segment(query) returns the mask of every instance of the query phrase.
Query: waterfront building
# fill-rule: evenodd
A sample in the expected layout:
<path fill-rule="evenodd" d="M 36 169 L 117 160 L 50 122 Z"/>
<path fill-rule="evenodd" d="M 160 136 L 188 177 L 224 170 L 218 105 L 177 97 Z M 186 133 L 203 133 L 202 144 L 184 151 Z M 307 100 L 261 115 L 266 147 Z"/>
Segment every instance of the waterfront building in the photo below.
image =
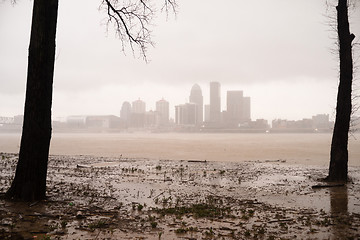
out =
<path fill-rule="evenodd" d="M 156 102 L 156 112 L 158 112 L 159 116 L 159 125 L 164 126 L 169 124 L 169 102 L 163 99 L 162 99 Z"/>
<path fill-rule="evenodd" d="M 234 127 L 238 127 L 242 120 L 243 112 L 244 108 L 242 107 L 244 106 L 243 99 L 243 91 L 227 91 L 227 110 L 225 119 L 224 119 L 227 125 L 230 126 Z"/>
<path fill-rule="evenodd" d="M 132 113 L 145 113 L 146 111 L 146 103 L 143 101 L 139 99 L 137 100 L 132 102 Z"/>
<path fill-rule="evenodd" d="M 125 101 L 126 102 L 123 102 L 120 112 L 120 118 L 126 122 L 130 119 L 131 115 L 131 104 L 129 102 Z"/>
<path fill-rule="evenodd" d="M 178 125 L 196 125 L 197 112 L 196 111 L 196 104 L 194 103 L 188 103 L 184 104 L 175 106 L 175 123 Z"/>
<path fill-rule="evenodd" d="M 197 125 L 201 125 L 203 121 L 203 98 L 201 89 L 199 85 L 198 84 L 194 84 L 191 90 L 189 99 L 190 103 L 192 103 L 196 104 L 196 111 L 197 113 L 196 118 L 196 123 Z"/>
<path fill-rule="evenodd" d="M 210 82 L 210 122 L 216 123 L 220 123 L 221 117 L 221 98 L 220 83 L 218 82 Z"/>
<path fill-rule="evenodd" d="M 210 122 L 210 106 L 211 105 L 208 104 L 204 105 L 204 114 L 205 112 L 204 117 L 204 121 L 206 122 Z"/>

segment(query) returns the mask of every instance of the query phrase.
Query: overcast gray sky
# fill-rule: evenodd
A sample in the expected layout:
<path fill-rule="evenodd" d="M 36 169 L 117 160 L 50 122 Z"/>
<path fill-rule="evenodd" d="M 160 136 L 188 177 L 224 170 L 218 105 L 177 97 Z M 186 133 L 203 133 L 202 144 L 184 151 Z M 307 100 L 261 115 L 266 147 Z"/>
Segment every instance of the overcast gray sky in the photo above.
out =
<path fill-rule="evenodd" d="M 98 10 L 101 0 L 60 0 L 58 24 L 53 103 L 53 117 L 63 117 L 69 115 L 92 114 L 111 114 L 118 115 L 123 101 L 133 101 L 140 98 L 147 102 L 147 110 L 155 109 L 155 101 L 163 98 L 169 101 L 173 115 L 174 106 L 188 101 L 191 87 L 196 82 L 202 87 L 205 104 L 209 103 L 209 81 L 220 81 L 222 90 L 222 105 L 225 110 L 226 90 L 243 90 L 245 95 L 251 97 L 252 119 L 263 118 L 270 120 L 275 118 L 300 119 L 320 113 L 326 113 L 333 117 L 337 88 L 337 56 L 330 51 L 336 49 L 335 40 L 336 35 L 328 24 L 334 11 L 326 9 L 325 0 L 259 0 L 255 1 L 233 0 L 178 0 L 179 10 L 176 18 L 170 15 L 167 21 L 165 14 L 160 14 L 153 29 L 153 39 L 156 43 L 155 48 L 149 48 L 148 55 L 150 63 L 146 64 L 143 60 L 133 56 L 130 49 L 126 49 L 126 56 L 121 50 L 121 43 L 112 30 L 107 32 L 104 23 L 107 14 Z M 20 0 L 14 7 L 7 1 L 0 3 L 0 116 L 11 116 L 23 113 L 26 79 L 27 59 L 33 0 Z M 359 40 L 360 34 L 360 15 L 358 11 L 353 13 L 351 28 Z"/>

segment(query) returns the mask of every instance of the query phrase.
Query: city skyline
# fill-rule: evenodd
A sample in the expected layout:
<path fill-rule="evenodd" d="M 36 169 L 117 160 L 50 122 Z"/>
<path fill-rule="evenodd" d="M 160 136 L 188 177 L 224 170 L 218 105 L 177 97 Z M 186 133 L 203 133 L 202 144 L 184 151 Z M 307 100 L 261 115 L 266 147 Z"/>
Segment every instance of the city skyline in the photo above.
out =
<path fill-rule="evenodd" d="M 175 105 L 183 103 L 188 96 L 183 95 L 196 81 L 203 90 L 203 98 L 208 100 L 207 83 L 213 81 L 220 81 L 222 86 L 221 95 L 224 100 L 227 93 L 222 89 L 241 89 L 252 97 L 252 118 L 264 118 L 270 120 L 276 118 L 297 119 L 322 112 L 329 113 L 332 118 L 335 107 L 338 78 L 337 57 L 330 52 L 335 48 L 334 34 L 329 25 L 329 18 L 334 14 L 323 1 L 300 0 L 287 3 L 277 0 L 271 2 L 263 0 L 245 4 L 235 1 L 227 1 L 221 5 L 214 1 L 181 1 L 177 18 L 169 16 L 168 22 L 163 14 L 156 19 L 156 26 L 153 30 L 156 48 L 149 48 L 148 54 L 150 62 L 146 64 L 140 59 L 132 57 L 131 50 L 127 48 L 126 57 L 121 51 L 121 44 L 110 28 L 108 33 L 103 21 L 106 14 L 98 9 L 99 1 L 62 2 L 59 7 L 59 14 L 54 82 L 53 112 L 54 118 L 77 114 L 111 114 L 118 115 L 119 108 L 118 104 L 129 99 L 134 100 L 141 96 L 155 110 L 155 102 L 163 97 L 169 101 L 171 110 Z M 32 7 L 32 1 L 21 1 L 13 6 L 6 0 L 0 6 L 0 33 L 2 40 L 0 47 L 0 102 L 2 102 L 0 115 L 9 116 L 23 114 L 25 94 L 28 49 Z M 359 30 L 360 16 L 358 7 L 351 12 L 352 31 L 356 36 L 360 36 Z M 83 9 L 81 17 L 84 24 L 78 22 L 79 8 Z M 216 19 L 211 17 L 216 13 L 225 15 Z"/>

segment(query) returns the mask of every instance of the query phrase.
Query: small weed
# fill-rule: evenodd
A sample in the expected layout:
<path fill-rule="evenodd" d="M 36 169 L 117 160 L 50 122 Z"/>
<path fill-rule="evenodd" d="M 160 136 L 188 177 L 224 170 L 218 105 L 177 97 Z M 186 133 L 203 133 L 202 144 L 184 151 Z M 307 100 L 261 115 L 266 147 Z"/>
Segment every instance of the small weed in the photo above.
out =
<path fill-rule="evenodd" d="M 45 236 L 41 236 L 43 237 L 39 239 L 43 240 L 51 240 L 51 236 L 47 235 L 43 235 Z"/>
<path fill-rule="evenodd" d="M 215 235 L 215 234 L 212 228 L 208 228 L 208 231 L 205 232 L 206 237 L 207 236 L 211 236 Z"/>
<path fill-rule="evenodd" d="M 194 227 L 196 228 L 192 227 L 188 227 L 190 228 L 179 228 L 175 230 L 175 233 L 178 234 L 184 234 L 188 232 L 197 232 L 198 230 L 198 228 Z"/>
<path fill-rule="evenodd" d="M 90 223 L 88 226 L 91 230 L 94 230 L 98 228 L 103 228 L 107 226 L 105 225 L 107 225 L 105 221 L 100 219 L 100 220 Z"/>
<path fill-rule="evenodd" d="M 57 222 L 56 224 L 53 224 L 49 226 L 49 230 L 50 232 L 56 230 L 58 227 L 59 226 Z"/>
<path fill-rule="evenodd" d="M 253 216 L 255 211 L 253 209 L 249 209 L 251 210 L 248 210 L 248 213 L 251 218 Z"/>
<path fill-rule="evenodd" d="M 151 221 L 151 226 L 152 228 L 156 228 L 158 224 L 158 223 L 153 221 L 152 223 Z"/>
<path fill-rule="evenodd" d="M 64 220 L 62 220 L 61 223 L 60 223 L 62 228 L 66 228 L 67 224 L 68 223 Z"/>
<path fill-rule="evenodd" d="M 138 204 L 137 209 L 139 211 L 140 211 L 145 207 L 141 204 Z"/>

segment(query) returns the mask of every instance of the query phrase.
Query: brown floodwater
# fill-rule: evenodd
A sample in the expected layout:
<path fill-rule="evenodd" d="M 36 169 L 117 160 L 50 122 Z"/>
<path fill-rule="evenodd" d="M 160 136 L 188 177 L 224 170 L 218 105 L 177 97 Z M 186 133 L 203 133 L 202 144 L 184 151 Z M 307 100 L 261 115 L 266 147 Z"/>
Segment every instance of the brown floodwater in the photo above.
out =
<path fill-rule="evenodd" d="M 110 157 L 115 157 L 144 158 L 156 160 L 166 159 L 175 160 L 187 160 L 191 159 L 200 160 L 228 162 L 234 162 L 274 160 L 286 160 L 287 163 L 294 164 L 319 165 L 321 166 L 328 165 L 331 140 L 332 134 L 257 134 L 202 134 L 196 133 L 192 134 L 180 133 L 54 133 L 52 139 L 50 153 L 56 155 L 88 155 Z M 20 134 L 0 134 L 0 152 L 18 152 L 20 143 Z M 359 135 L 349 138 L 349 166 L 360 166 L 360 146 Z"/>

